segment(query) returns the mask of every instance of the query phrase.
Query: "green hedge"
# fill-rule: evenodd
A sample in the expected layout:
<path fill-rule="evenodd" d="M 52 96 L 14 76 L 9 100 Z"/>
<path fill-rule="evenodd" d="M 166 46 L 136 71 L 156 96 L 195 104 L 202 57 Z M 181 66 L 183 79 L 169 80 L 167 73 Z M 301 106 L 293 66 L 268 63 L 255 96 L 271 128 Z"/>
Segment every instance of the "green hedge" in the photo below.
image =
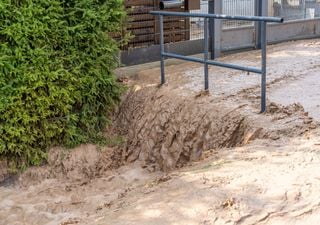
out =
<path fill-rule="evenodd" d="M 125 15 L 122 0 L 1 0 L 0 7 L 0 156 L 17 160 L 24 165 L 36 165 L 42 162 L 46 155 L 46 150 L 53 145 L 61 145 L 73 146 L 81 143 L 92 142 L 104 129 L 108 121 L 107 112 L 119 99 L 121 88 L 117 83 L 112 72 L 117 62 L 118 43 L 107 34 L 119 32 Z"/>

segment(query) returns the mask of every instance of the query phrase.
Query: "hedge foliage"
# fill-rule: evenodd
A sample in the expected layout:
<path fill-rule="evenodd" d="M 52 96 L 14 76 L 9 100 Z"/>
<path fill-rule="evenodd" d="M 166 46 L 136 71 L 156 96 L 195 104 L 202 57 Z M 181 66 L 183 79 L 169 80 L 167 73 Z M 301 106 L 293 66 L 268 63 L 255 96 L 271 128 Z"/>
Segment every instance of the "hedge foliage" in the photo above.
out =
<path fill-rule="evenodd" d="M 116 65 L 119 44 L 110 37 L 110 33 L 119 32 L 125 15 L 122 0 L 0 0 L 0 7 L 0 156 L 17 160 L 28 165 L 35 165 L 41 163 L 46 156 L 46 151 L 50 146 L 63 144 L 68 146 L 72 146 L 94 140 L 103 129 L 108 121 L 107 112 L 119 99 L 121 88 L 117 83 L 112 72 Z"/>

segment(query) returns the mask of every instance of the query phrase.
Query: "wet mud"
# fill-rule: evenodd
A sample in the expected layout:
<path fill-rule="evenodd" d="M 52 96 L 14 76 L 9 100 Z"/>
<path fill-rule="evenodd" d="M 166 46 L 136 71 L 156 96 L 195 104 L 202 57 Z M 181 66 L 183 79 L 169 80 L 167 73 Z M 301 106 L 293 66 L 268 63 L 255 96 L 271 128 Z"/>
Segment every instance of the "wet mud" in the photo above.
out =
<path fill-rule="evenodd" d="M 113 126 L 109 132 L 122 136 L 126 141 L 122 146 L 110 148 L 93 145 L 83 145 L 73 149 L 54 148 L 50 150 L 47 165 L 30 168 L 18 176 L 11 177 L 6 163 L 0 162 L 0 224 L 7 225 L 64 225 L 68 224 L 139 225 L 175 224 L 179 225 L 240 224 L 276 225 L 289 224 L 318 224 L 320 220 L 319 186 L 320 142 L 317 77 L 320 63 L 320 40 L 306 40 L 270 46 L 268 58 L 268 112 L 260 114 L 260 94 L 259 77 L 244 73 L 210 67 L 210 92 L 203 92 L 203 71 L 201 66 L 191 63 L 168 65 L 166 69 L 168 84 L 159 87 L 159 67 L 135 68 L 135 76 L 126 79 L 129 88 L 113 117 Z M 255 51 L 222 57 L 218 60 L 254 66 L 259 62 L 259 52 Z M 126 68 L 119 71 L 126 77 Z"/>

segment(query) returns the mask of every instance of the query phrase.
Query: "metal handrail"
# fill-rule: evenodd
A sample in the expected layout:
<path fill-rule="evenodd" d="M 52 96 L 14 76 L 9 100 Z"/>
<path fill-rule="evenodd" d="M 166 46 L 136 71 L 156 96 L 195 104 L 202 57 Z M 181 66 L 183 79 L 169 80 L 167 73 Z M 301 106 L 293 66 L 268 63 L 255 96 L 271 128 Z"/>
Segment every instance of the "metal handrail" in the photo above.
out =
<path fill-rule="evenodd" d="M 195 13 L 178 12 L 166 11 L 151 11 L 150 14 L 155 15 L 169 16 L 182 17 L 187 17 L 206 18 L 222 19 L 227 20 L 236 20 L 249 21 L 253 21 L 260 22 L 258 21 L 270 22 L 281 23 L 285 20 L 283 18 L 275 17 L 254 16 L 232 16 L 220 14 L 215 14 Z"/>
<path fill-rule="evenodd" d="M 267 43 L 266 36 L 266 23 L 269 22 L 283 23 L 283 18 L 272 17 L 252 16 L 232 16 L 216 14 L 191 13 L 181 12 L 157 11 L 151 11 L 150 14 L 159 16 L 160 38 L 161 69 L 161 84 L 165 84 L 165 76 L 164 63 L 165 57 L 170 58 L 182 59 L 183 60 L 200 63 L 204 64 L 205 91 L 209 89 L 209 77 L 208 79 L 209 70 L 208 66 L 211 65 L 227 68 L 243 71 L 251 72 L 261 74 L 261 113 L 264 113 L 266 110 L 266 68 L 267 64 L 266 59 L 266 47 Z M 260 23 L 261 41 L 261 68 L 248 67 L 237 65 L 220 62 L 213 60 L 209 60 L 209 40 L 208 23 L 208 19 L 240 20 L 247 21 L 255 21 Z M 193 17 L 204 18 L 204 59 L 197 58 L 195 57 L 185 56 L 167 52 L 165 52 L 164 45 L 164 30 L 163 23 L 164 21 L 163 16 L 189 17 Z"/>

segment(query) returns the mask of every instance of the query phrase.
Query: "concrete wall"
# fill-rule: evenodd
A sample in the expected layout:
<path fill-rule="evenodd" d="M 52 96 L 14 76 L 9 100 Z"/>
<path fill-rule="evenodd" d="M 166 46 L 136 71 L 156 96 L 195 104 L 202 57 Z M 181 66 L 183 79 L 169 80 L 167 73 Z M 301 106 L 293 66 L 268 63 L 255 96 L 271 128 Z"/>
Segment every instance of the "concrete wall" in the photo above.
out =
<path fill-rule="evenodd" d="M 291 21 L 281 24 L 268 24 L 267 37 L 268 43 L 276 43 L 286 41 L 310 38 L 320 38 L 320 18 L 318 19 L 303 20 L 295 21 Z M 251 27 L 246 27 L 223 30 L 221 36 L 221 48 L 222 52 L 240 50 L 244 48 L 253 48 L 255 45 L 255 30 L 253 26 Z M 122 65 L 132 65 L 161 60 L 160 59 L 160 50 L 159 46 L 149 46 L 151 47 L 134 49 L 129 51 L 122 52 L 120 57 Z M 198 54 L 203 52 L 203 40 L 193 40 L 191 41 L 187 41 L 169 44 L 166 44 L 166 51 L 172 52 L 185 55 L 189 55 Z"/>
<path fill-rule="evenodd" d="M 313 38 L 320 37 L 320 17 L 319 19 L 301 20 L 297 21 L 293 21 L 287 22 L 283 24 L 270 24 L 268 28 L 267 39 L 269 43 L 274 43 L 291 40 L 295 40 L 309 38 Z"/>
<path fill-rule="evenodd" d="M 255 30 L 253 26 L 248 26 L 250 27 L 243 27 L 224 30 L 223 29 L 221 36 L 221 48 L 222 52 L 224 51 L 240 49 L 250 47 L 254 47 L 255 43 Z"/>
<path fill-rule="evenodd" d="M 273 43 L 277 43 L 286 41 L 303 39 L 312 38 L 320 38 L 320 17 L 319 19 L 301 20 L 293 21 L 289 21 L 282 24 L 275 23 L 268 25 L 267 34 L 267 40 L 269 44 Z M 254 47 L 255 39 L 255 32 L 254 27 L 243 27 L 241 28 L 225 30 L 222 32 L 221 49 L 222 51 L 235 50 L 247 47 Z"/>

